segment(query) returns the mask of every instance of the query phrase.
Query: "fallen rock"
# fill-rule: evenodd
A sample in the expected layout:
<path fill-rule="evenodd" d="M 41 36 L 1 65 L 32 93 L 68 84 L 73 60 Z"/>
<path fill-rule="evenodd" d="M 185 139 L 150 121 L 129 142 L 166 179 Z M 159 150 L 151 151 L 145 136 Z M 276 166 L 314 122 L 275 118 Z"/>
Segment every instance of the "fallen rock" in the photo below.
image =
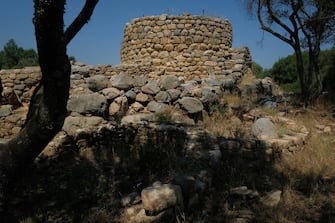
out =
<path fill-rule="evenodd" d="M 183 204 L 183 198 L 182 191 L 180 187 L 181 186 L 170 184 L 163 184 L 157 183 L 159 184 L 153 184 L 153 186 L 149 187 L 146 188 L 142 190 L 141 195 L 143 206 L 144 209 L 147 215 L 156 215 L 160 213 L 162 211 L 168 208 L 176 206 L 179 206 Z"/>
<path fill-rule="evenodd" d="M 269 118 L 259 118 L 253 123 L 251 131 L 252 131 L 252 135 L 261 139 L 264 138 L 274 138 L 278 137 L 275 126 Z"/>

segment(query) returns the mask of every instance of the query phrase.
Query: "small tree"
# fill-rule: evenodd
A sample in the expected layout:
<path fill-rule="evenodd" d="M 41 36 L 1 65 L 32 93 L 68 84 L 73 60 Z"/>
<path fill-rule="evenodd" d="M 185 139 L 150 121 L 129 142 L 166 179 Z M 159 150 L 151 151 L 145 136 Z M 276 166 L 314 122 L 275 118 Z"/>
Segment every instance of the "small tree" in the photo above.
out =
<path fill-rule="evenodd" d="M 63 18 L 66 0 L 34 0 L 34 7 L 35 11 L 33 20 L 37 44 L 39 63 L 41 68 L 42 76 L 40 83 L 33 93 L 25 123 L 17 136 L 6 143 L 0 143 L 0 216 L 1 222 L 10 222 L 6 208 L 6 191 L 13 183 L 21 170 L 32 163 L 33 161 L 49 142 L 61 129 L 67 113 L 66 107 L 69 94 L 71 66 L 67 55 L 66 46 L 87 22 L 91 16 L 98 0 L 86 0 L 85 4 L 80 13 L 65 31 Z"/>
<path fill-rule="evenodd" d="M 25 50 L 17 45 L 14 39 L 10 39 L 5 45 L 3 48 L 3 51 L 0 51 L 0 67 L 7 69 L 14 68 L 18 68 L 26 66 L 30 66 L 37 65 L 38 63 L 38 57 L 36 51 L 32 49 Z"/>
<path fill-rule="evenodd" d="M 20 55 L 23 49 L 19 47 L 18 46 L 14 40 L 15 39 L 10 39 L 5 45 L 3 49 L 3 54 L 4 58 L 3 58 L 5 66 L 8 68 L 13 67 L 19 63 L 19 61 Z"/>
<path fill-rule="evenodd" d="M 322 89 L 322 81 L 320 75 L 319 61 L 320 47 L 322 43 L 324 43 L 334 37 L 335 17 L 335 2 L 326 0 L 245 0 L 247 10 L 251 13 L 256 13 L 257 17 L 262 29 L 283 41 L 291 46 L 295 52 L 296 62 L 301 91 L 302 100 L 306 105 L 319 95 Z M 308 53 L 308 64 L 303 63 L 302 49 L 307 49 Z M 305 66 L 307 66 L 307 72 L 305 72 Z"/>

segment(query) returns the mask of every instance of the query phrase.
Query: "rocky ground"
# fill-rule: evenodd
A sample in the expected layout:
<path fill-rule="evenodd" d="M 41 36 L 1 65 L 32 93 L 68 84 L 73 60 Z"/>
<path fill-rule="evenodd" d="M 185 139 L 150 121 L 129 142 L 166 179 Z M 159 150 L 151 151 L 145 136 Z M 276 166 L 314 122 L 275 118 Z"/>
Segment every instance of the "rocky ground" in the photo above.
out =
<path fill-rule="evenodd" d="M 108 76 L 88 73 L 87 67 L 81 64 L 73 67 L 71 96 L 68 105 L 69 115 L 66 120 L 63 129 L 23 175 L 11 193 L 10 209 L 24 222 L 194 222 L 330 222 L 335 216 L 335 190 L 334 176 L 325 171 L 317 177 L 305 173 L 293 178 L 290 174 L 298 174 L 297 167 L 293 170 L 284 168 L 281 159 L 292 161 L 308 150 L 312 138 L 323 138 L 333 146 L 335 126 L 331 110 L 318 111 L 302 109 L 292 106 L 292 96 L 283 93 L 270 79 L 255 79 L 250 72 L 241 76 L 227 74 L 204 77 L 183 78 L 172 75 L 164 75 L 155 79 L 143 76 L 119 74 Z M 5 82 L 5 96 L 0 107 L 1 137 L 5 140 L 18 133 L 24 121 L 29 101 L 23 99 L 32 90 L 12 91 Z M 298 117 L 314 111 L 313 115 L 323 116 L 311 125 Z M 321 194 L 327 192 L 328 202 L 320 205 L 323 201 Z M 313 203 L 305 201 L 317 195 L 321 197 Z M 307 187 L 306 182 L 310 182 L 311 186 Z"/>

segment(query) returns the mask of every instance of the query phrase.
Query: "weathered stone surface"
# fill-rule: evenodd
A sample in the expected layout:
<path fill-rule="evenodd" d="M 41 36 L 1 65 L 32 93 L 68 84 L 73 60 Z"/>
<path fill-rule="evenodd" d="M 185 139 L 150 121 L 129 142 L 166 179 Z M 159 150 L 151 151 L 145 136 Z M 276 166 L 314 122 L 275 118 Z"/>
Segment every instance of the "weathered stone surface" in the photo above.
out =
<path fill-rule="evenodd" d="M 166 111 L 169 106 L 167 104 L 159 102 L 154 101 L 150 101 L 147 106 L 147 109 L 152 112 L 162 112 Z"/>
<path fill-rule="evenodd" d="M 100 91 L 101 90 L 105 88 L 107 88 L 108 84 L 108 80 L 107 80 L 106 76 L 102 75 L 94 75 L 94 76 L 87 78 L 86 83 L 87 81 L 88 88 L 94 92 Z"/>
<path fill-rule="evenodd" d="M 97 127 L 101 124 L 105 122 L 103 118 L 96 116 L 89 117 L 81 116 L 68 116 L 65 120 L 63 127 L 63 129 L 67 134 L 72 135 L 76 135 L 76 134 L 78 130 L 87 129 L 91 129 L 95 127 Z"/>
<path fill-rule="evenodd" d="M 266 138 L 268 137 L 273 138 L 278 137 L 275 126 L 269 118 L 259 118 L 253 123 L 252 128 L 251 130 L 253 135 L 256 137 L 261 138 L 265 137 Z"/>
<path fill-rule="evenodd" d="M 110 100 L 115 98 L 121 95 L 121 91 L 119 89 L 112 87 L 110 88 L 106 88 L 102 90 L 101 89 L 101 93 L 106 97 L 106 99 Z"/>
<path fill-rule="evenodd" d="M 144 103 L 142 102 L 148 102 L 149 100 L 149 96 L 148 95 L 141 92 L 138 94 L 137 93 L 135 100 L 136 98 L 136 101 Z"/>
<path fill-rule="evenodd" d="M 143 113 L 140 113 L 131 115 L 124 116 L 121 120 L 121 124 L 124 125 L 135 125 L 147 123 L 149 121 L 155 120 L 154 119 L 154 115 L 152 114 Z"/>
<path fill-rule="evenodd" d="M 159 88 L 160 81 L 158 80 L 149 80 L 148 83 L 141 88 L 142 92 L 148 94 L 153 94 L 153 95 L 158 93 L 160 90 L 160 86 Z"/>
<path fill-rule="evenodd" d="M 74 96 L 70 97 L 67 106 L 68 111 L 77 112 L 83 114 L 98 114 L 100 115 L 104 113 L 106 109 L 107 103 L 107 102 L 106 98 L 102 95 L 98 93 L 94 93 L 92 94 L 86 94 Z"/>
<path fill-rule="evenodd" d="M 120 112 L 120 108 L 121 108 L 120 104 L 116 103 L 117 102 L 112 102 L 109 107 L 109 115 L 112 116 L 113 116 Z"/>
<path fill-rule="evenodd" d="M 135 101 L 137 95 L 136 94 L 133 90 L 128 90 L 124 95 L 127 97 L 128 101 L 132 101 L 131 102 Z"/>
<path fill-rule="evenodd" d="M 198 99 L 190 97 L 183 97 L 182 99 L 178 100 L 178 101 L 182 108 L 186 110 L 188 113 L 192 114 L 197 113 L 202 111 L 204 107 L 203 106 L 202 102 Z"/>
<path fill-rule="evenodd" d="M 161 91 L 155 96 L 155 100 L 158 102 L 164 102 L 166 103 L 171 101 L 171 97 L 170 97 L 169 93 L 168 93 L 165 91 Z"/>
<path fill-rule="evenodd" d="M 204 87 L 203 89 L 202 87 L 201 100 L 204 103 L 211 103 L 218 102 L 219 98 L 218 93 L 217 94 L 218 90 L 216 88 L 210 87 Z"/>
<path fill-rule="evenodd" d="M 12 105 L 1 105 L 0 108 L 0 117 L 4 117 L 9 116 L 12 112 Z"/>
<path fill-rule="evenodd" d="M 161 80 L 161 86 L 162 90 L 165 90 L 174 89 L 180 86 L 181 82 L 178 77 L 177 77 L 174 75 L 165 75 L 167 76 L 163 76 Z"/>
<path fill-rule="evenodd" d="M 150 187 L 148 187 L 142 190 L 141 195 L 144 210 L 151 215 L 156 215 L 163 210 L 168 208 L 171 207 L 181 205 L 183 204 L 183 197 L 182 192 L 180 186 L 171 184 L 157 184 Z"/>
<path fill-rule="evenodd" d="M 181 94 L 181 91 L 177 89 L 171 89 L 167 90 L 167 93 L 170 95 L 171 101 L 174 101 L 178 99 Z"/>
<path fill-rule="evenodd" d="M 116 75 L 112 77 L 110 81 L 112 86 L 119 89 L 124 90 L 128 90 L 134 86 L 135 80 L 131 77 L 128 75 L 122 73 L 117 75 Z"/>

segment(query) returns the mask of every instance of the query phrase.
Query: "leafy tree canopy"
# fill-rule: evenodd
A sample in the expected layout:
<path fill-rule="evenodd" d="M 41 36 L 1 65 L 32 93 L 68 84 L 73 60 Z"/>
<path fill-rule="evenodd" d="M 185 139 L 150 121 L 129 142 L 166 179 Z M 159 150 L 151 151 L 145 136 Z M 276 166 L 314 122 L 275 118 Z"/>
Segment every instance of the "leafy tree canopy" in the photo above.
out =
<path fill-rule="evenodd" d="M 276 61 L 270 69 L 263 69 L 260 65 L 253 61 L 253 71 L 254 75 L 258 78 L 262 78 L 267 76 L 272 78 L 281 86 L 285 89 L 298 93 L 300 92 L 299 87 L 298 78 L 298 74 L 296 62 L 296 58 L 295 54 L 291 54 Z M 335 62 L 335 46 L 331 49 L 324 50 L 320 52 L 319 60 L 320 70 L 320 75 L 324 80 L 324 86 L 323 90 L 329 91 L 333 86 L 335 90 Z M 302 56 L 303 62 L 308 65 L 308 57 L 309 55 L 307 51 L 303 51 Z M 306 65 L 305 69 L 309 68 Z"/>
<path fill-rule="evenodd" d="M 38 57 L 36 51 L 32 49 L 22 49 L 24 48 L 18 46 L 15 41 L 14 39 L 10 39 L 4 46 L 2 51 L 0 51 L 0 68 L 8 69 L 13 68 L 19 68 L 27 66 L 33 66 L 38 65 Z"/>

